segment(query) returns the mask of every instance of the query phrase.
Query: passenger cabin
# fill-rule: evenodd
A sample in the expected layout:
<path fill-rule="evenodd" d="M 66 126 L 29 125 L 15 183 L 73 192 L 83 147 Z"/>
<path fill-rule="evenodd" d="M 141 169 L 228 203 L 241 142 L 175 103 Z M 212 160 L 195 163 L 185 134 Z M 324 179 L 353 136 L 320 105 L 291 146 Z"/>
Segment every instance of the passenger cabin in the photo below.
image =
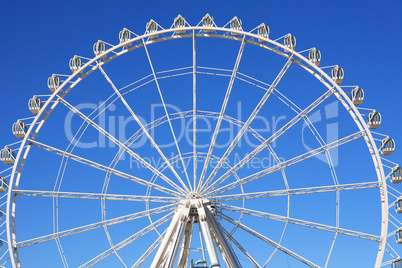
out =
<path fill-rule="evenodd" d="M 395 207 L 395 211 L 398 213 L 402 213 L 402 197 L 399 197 L 396 201 L 394 207 Z"/>
<path fill-rule="evenodd" d="M 131 39 L 131 33 L 128 29 L 124 28 L 121 32 L 120 30 L 119 36 L 120 44 L 123 43 L 124 43 Z M 124 45 L 126 48 L 131 46 L 132 44 L 132 42 L 131 42 L 129 43 L 128 43 Z"/>
<path fill-rule="evenodd" d="M 146 33 L 148 34 L 152 34 L 149 37 L 150 39 L 154 39 L 158 37 L 159 35 L 157 34 L 158 28 L 158 27 L 157 23 L 153 20 L 151 19 L 146 25 Z"/>
<path fill-rule="evenodd" d="M 379 113 L 374 110 L 368 115 L 367 124 L 370 129 L 375 129 L 379 127 L 381 123 L 381 117 L 380 113 Z"/>
<path fill-rule="evenodd" d="M 27 128 L 26 124 L 25 124 L 19 120 L 17 122 L 13 124 L 12 129 L 13 134 L 17 137 L 20 138 L 24 138 L 26 133 L 27 133 L 28 128 Z"/>
<path fill-rule="evenodd" d="M 310 50 L 309 55 L 309 59 L 311 62 L 317 66 L 319 66 L 321 58 L 321 54 L 320 51 L 314 48 L 315 49 Z"/>
<path fill-rule="evenodd" d="M 270 31 L 268 26 L 263 23 L 258 26 L 258 36 L 262 37 L 257 39 L 259 40 L 258 41 L 262 43 L 264 43 L 266 42 L 265 38 L 268 39 L 269 37 L 269 35 Z"/>
<path fill-rule="evenodd" d="M 69 63 L 70 71 L 71 69 L 72 73 L 74 73 L 79 70 L 82 66 L 83 65 L 82 61 L 78 56 L 74 56 L 74 57 L 70 59 Z M 82 72 L 83 71 L 79 72 L 82 73 Z"/>
<path fill-rule="evenodd" d="M 333 81 L 337 84 L 341 84 L 343 80 L 344 76 L 344 72 L 343 69 L 337 66 L 333 68 L 331 72 L 331 76 Z"/>
<path fill-rule="evenodd" d="M 390 179 L 392 183 L 398 183 L 402 182 L 402 167 L 398 166 L 394 166 L 396 167 L 392 168 L 391 172 L 389 176 L 390 176 Z"/>
<path fill-rule="evenodd" d="M 49 88 L 51 92 L 55 92 L 60 85 L 61 84 L 61 80 L 60 79 L 57 75 L 53 74 L 52 76 L 48 78 L 48 82 L 47 83 Z"/>
<path fill-rule="evenodd" d="M 398 258 L 399 259 L 394 259 L 391 264 L 391 268 L 402 268 L 402 259 Z"/>
<path fill-rule="evenodd" d="M 394 140 L 388 137 L 382 140 L 380 149 L 382 154 L 385 155 L 389 155 L 393 153 L 395 148 L 395 144 Z"/>
<path fill-rule="evenodd" d="M 15 156 L 16 158 L 14 151 L 6 146 L 0 152 L 0 160 L 5 164 L 14 164 L 15 160 Z"/>
<path fill-rule="evenodd" d="M 32 96 L 34 97 L 30 99 L 28 103 L 29 110 L 34 114 L 38 114 L 43 105 L 42 101 L 38 98 L 36 96 Z"/>
<path fill-rule="evenodd" d="M 240 31 L 241 33 L 242 29 L 242 24 L 241 20 L 236 17 L 234 17 L 230 22 L 230 29 L 238 31 Z M 241 34 L 237 32 L 232 32 L 230 33 L 234 36 L 238 36 Z"/>
<path fill-rule="evenodd" d="M 2 177 L 0 177 L 0 192 L 2 193 L 6 191 L 8 187 L 8 185 L 6 179 Z M 2 217 L 3 214 L 1 210 L 0 208 L 0 213 Z"/>
<path fill-rule="evenodd" d="M 181 34 L 185 33 L 185 30 L 182 28 L 185 28 L 186 24 L 185 23 L 185 19 L 180 15 L 179 15 L 175 18 L 174 23 L 175 33 L 177 34 Z"/>
<path fill-rule="evenodd" d="M 398 244 L 402 244 L 402 228 L 400 228 L 396 231 L 395 236 L 396 241 Z"/>
<path fill-rule="evenodd" d="M 363 89 L 362 89 L 357 86 L 351 91 L 351 98 L 354 105 L 358 105 L 362 104 L 364 97 L 364 93 Z"/>
<path fill-rule="evenodd" d="M 296 38 L 293 36 L 289 34 L 284 38 L 284 45 L 288 48 L 292 50 L 294 50 L 296 45 Z"/>
<path fill-rule="evenodd" d="M 95 43 L 93 47 L 93 49 L 95 56 L 99 56 L 100 55 L 106 51 L 106 47 L 105 43 L 100 40 L 97 40 L 99 41 Z M 106 58 L 107 54 L 105 54 L 101 56 L 100 59 L 102 59 Z"/>
<path fill-rule="evenodd" d="M 206 33 L 210 33 L 213 32 L 213 28 L 214 26 L 213 21 L 213 17 L 208 14 L 207 14 L 203 17 L 202 21 L 202 25 L 203 27 L 207 27 L 207 29 L 204 29 L 205 34 Z"/>

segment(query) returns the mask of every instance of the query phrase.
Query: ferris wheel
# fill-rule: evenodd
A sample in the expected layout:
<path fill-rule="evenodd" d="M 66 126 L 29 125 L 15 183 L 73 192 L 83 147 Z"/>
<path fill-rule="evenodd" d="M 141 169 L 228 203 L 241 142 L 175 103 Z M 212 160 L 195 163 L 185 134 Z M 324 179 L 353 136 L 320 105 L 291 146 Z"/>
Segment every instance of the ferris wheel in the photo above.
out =
<path fill-rule="evenodd" d="M 143 35 L 125 28 L 119 33 L 116 45 L 100 40 L 93 45 L 94 57 L 74 56 L 69 61 L 70 74 L 52 74 L 47 81 L 48 91 L 29 100 L 28 107 L 34 116 L 18 120 L 12 127 L 12 132 L 19 140 L 2 148 L 0 159 L 6 166 L 0 174 L 1 209 L 0 236 L 0 267 L 306 267 L 346 267 L 350 264 L 362 267 L 402 267 L 398 244 L 402 244 L 402 194 L 397 183 L 402 182 L 402 167 L 386 158 L 396 149 L 394 140 L 378 131 L 383 117 L 375 109 L 362 107 L 365 96 L 363 89 L 356 85 L 343 86 L 344 70 L 338 65 L 323 65 L 320 51 L 315 48 L 296 49 L 296 38 L 291 34 L 273 34 L 265 23 L 245 32 L 241 20 L 236 17 L 219 27 L 208 13 L 195 27 L 179 15 L 167 29 L 152 20 L 147 23 Z"/>

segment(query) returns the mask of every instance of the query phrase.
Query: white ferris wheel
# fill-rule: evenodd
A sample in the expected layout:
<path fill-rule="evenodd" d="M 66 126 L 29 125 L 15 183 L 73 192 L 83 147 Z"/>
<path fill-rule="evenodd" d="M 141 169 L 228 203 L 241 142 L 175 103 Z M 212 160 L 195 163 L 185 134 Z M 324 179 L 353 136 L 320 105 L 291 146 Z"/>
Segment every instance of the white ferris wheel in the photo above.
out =
<path fill-rule="evenodd" d="M 270 34 L 269 26 L 262 24 L 249 31 L 244 31 L 242 22 L 236 17 L 222 27 L 215 24 L 213 17 L 208 14 L 194 27 L 179 15 L 168 29 L 150 20 L 143 35 L 123 28 L 115 45 L 99 40 L 93 46 L 94 57 L 75 56 L 70 59 L 68 75 L 52 74 L 46 82 L 50 91 L 29 100 L 28 107 L 34 116 L 18 120 L 12 127 L 12 132 L 20 140 L 1 149 L 1 161 L 5 164 L 0 179 L 2 219 L 0 223 L 0 266 L 5 267 L 304 267 L 402 267 L 398 244 L 402 244 L 402 193 L 397 183 L 402 182 L 401 167 L 386 158 L 396 149 L 394 140 L 376 130 L 381 125 L 381 114 L 372 108 L 363 108 L 364 91 L 357 85 L 342 86 L 345 71 L 337 65 L 323 66 L 320 51 L 315 48 L 296 49 L 296 38 L 290 34 Z"/>

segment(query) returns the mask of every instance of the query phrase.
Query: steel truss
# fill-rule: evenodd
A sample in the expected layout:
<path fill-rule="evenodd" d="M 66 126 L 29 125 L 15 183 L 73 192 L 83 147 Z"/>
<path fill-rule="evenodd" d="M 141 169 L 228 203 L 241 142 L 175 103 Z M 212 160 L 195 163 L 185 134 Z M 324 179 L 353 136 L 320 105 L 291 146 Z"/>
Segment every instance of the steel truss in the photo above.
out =
<path fill-rule="evenodd" d="M 14 268 L 21 266 L 19 249 L 51 241 L 56 241 L 64 266 L 69 267 L 60 239 L 101 228 L 105 230 L 110 247 L 78 267 L 91 267 L 114 254 L 125 267 L 129 267 L 118 252 L 153 231 L 159 235 L 131 267 L 139 267 L 152 255 L 151 268 L 188 267 L 197 228 L 204 262 L 208 261 L 210 267 L 242 268 L 239 250 L 254 267 L 265 267 L 278 250 L 308 267 L 321 267 L 312 261 L 284 246 L 282 242 L 288 224 L 335 234 L 324 267 L 328 265 L 336 240 L 342 235 L 377 243 L 378 249 L 374 266 L 378 268 L 384 264 L 384 252 L 391 250 L 397 258 L 397 253 L 387 243 L 387 238 L 397 232 L 388 232 L 389 215 L 388 186 L 376 140 L 362 115 L 342 88 L 321 68 L 302 54 L 306 51 L 298 52 L 282 43 L 264 36 L 254 30 L 247 32 L 241 28 L 219 27 L 214 24 L 192 26 L 185 22 L 179 33 L 178 28 L 164 29 L 151 20 L 154 30 L 150 27 L 144 35 L 138 35 L 130 32 L 133 36 L 117 45 L 110 45 L 91 59 L 81 58 L 86 61 L 73 74 L 66 77 L 48 98 L 30 124 L 19 146 L 12 169 L 7 169 L 4 177 L 9 180 L 8 192 L 1 205 L 5 207 L 6 220 L 0 227 L 7 236 L 7 250 L 0 258 L 0 262 L 9 263 Z M 335 193 L 337 202 L 341 191 L 362 191 L 366 189 L 378 189 L 380 193 L 381 209 L 380 234 L 372 234 L 340 227 L 339 220 L 339 204 L 336 205 L 336 222 L 333 226 L 291 217 L 289 207 L 290 197 L 323 193 Z M 74 137 L 78 142 L 87 128 L 91 128 L 118 147 L 119 151 L 109 166 L 74 153 L 75 145 L 72 141 L 65 150 L 37 140 L 37 136 L 46 121 L 60 103 L 83 121 Z M 375 169 L 376 181 L 339 183 L 329 151 L 361 138 L 367 146 Z M 16 218 L 16 198 L 53 198 L 54 211 L 54 232 L 21 241 L 17 241 Z M 326 143 L 307 117 L 331 97 L 335 98 L 350 115 L 358 130 L 335 141 Z M 23 168 L 33 147 L 62 158 L 62 164 L 53 190 L 19 189 Z M 65 98 L 85 77 L 98 70 L 110 86 L 111 95 L 103 104 L 104 110 L 97 110 L 88 115 L 78 109 Z M 303 109 L 298 107 L 277 88 L 293 65 L 299 66 L 319 81 L 326 91 Z M 285 172 L 286 168 L 307 160 L 318 155 L 326 155 L 334 184 L 304 188 L 290 188 Z M 277 54 L 287 60 L 270 85 L 240 72 L 244 49 L 252 45 Z M 197 40 L 201 38 L 217 38 L 240 42 L 233 69 L 227 70 L 197 65 Z M 102 201 L 102 220 L 70 229 L 59 230 L 58 200 L 73 199 Z M 149 47 L 160 42 L 192 38 L 192 66 L 157 72 Z M 145 53 L 151 74 L 121 88 L 117 87 L 111 75 L 105 68 L 106 64 L 121 56 L 138 49 Z M 105 174 L 105 182 L 101 193 L 59 191 L 68 160 L 80 163 Z M 317 148 L 281 161 L 271 146 L 299 122 L 305 122 L 320 144 Z M 266 139 L 250 127 L 265 104 L 273 95 L 295 112 L 295 116 Z M 101 113 L 115 102 L 122 103 L 139 128 L 127 141 L 123 142 L 96 122 L 96 112 Z M 161 82 L 165 78 L 192 75 L 192 108 L 188 111 L 172 113 L 168 111 Z M 245 122 L 229 117 L 226 112 L 235 82 L 241 81 L 265 91 Z M 197 105 L 197 82 L 200 75 L 222 76 L 230 79 L 219 111 L 202 111 Z M 164 111 L 163 116 L 147 124 L 143 123 L 128 101 L 128 94 L 151 83 L 155 86 Z M 287 215 L 279 215 L 245 207 L 245 200 L 287 197 Z M 233 234 L 239 229 L 275 249 L 263 264 Z M 241 220 L 246 217 L 284 223 L 283 235 L 276 241 L 255 230 Z M 143 210 L 113 218 L 106 218 L 105 201 L 120 201 L 141 202 L 147 205 Z M 117 243 L 112 242 L 108 227 L 126 222 L 148 218 L 151 222 Z M 147 188 L 146 195 L 106 193 L 111 175 Z M 193 130 L 191 152 L 182 151 L 173 122 L 184 118 L 192 118 Z M 149 163 L 129 146 L 144 135 L 164 162 L 159 167 Z M 227 163 L 230 155 L 246 133 L 250 133 L 259 141 L 259 145 L 238 162 L 231 165 Z M 176 156 L 169 159 L 151 134 L 153 129 L 164 124 L 169 126 L 169 135 L 174 141 Z M 200 131 L 196 122 L 202 118 L 216 119 L 216 124 L 206 153 L 197 148 L 197 139 Z M 274 165 L 241 177 L 236 173 L 263 151 L 268 151 L 275 161 Z M 270 180 L 268 175 L 281 172 L 286 189 L 275 190 L 247 191 L 243 188 L 255 181 Z M 221 126 L 225 122 L 241 128 L 220 157 L 214 155 Z M 122 154 L 127 154 L 134 159 L 151 174 L 151 179 L 119 170 L 117 165 Z M 229 232 L 218 220 L 219 216 L 235 228 Z M 185 162 L 192 159 L 193 167 L 192 173 L 185 168 Z M 208 173 L 209 163 L 216 162 L 212 172 Z M 181 163 L 183 174 L 175 167 L 175 163 Z M 391 215 L 395 226 L 401 222 Z M 243 207 L 234 205 L 236 201 L 243 202 Z M 197 163 L 197 159 L 203 159 L 203 166 Z M 173 176 L 167 176 L 165 170 L 171 172 Z"/>

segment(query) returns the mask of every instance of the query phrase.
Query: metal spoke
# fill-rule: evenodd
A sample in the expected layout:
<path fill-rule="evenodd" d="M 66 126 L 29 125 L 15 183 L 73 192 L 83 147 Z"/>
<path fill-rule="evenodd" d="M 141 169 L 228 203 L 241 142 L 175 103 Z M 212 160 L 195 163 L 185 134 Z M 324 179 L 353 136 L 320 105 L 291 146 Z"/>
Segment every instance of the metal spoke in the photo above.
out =
<path fill-rule="evenodd" d="M 348 184 L 323 186 L 304 188 L 291 189 L 255 192 L 247 193 L 243 194 L 223 195 L 213 198 L 219 202 L 233 201 L 237 200 L 250 199 L 263 198 L 283 196 L 293 195 L 312 194 L 318 193 L 331 192 L 351 190 L 359 190 L 364 189 L 377 188 L 381 187 L 382 183 L 377 181 L 378 182 L 371 182 Z"/>
<path fill-rule="evenodd" d="M 239 248 L 240 251 L 253 263 L 255 267 L 262 268 L 248 252 L 242 247 L 240 243 L 235 240 L 226 230 L 227 229 L 222 228 L 223 231 L 227 238 L 238 248 Z"/>
<path fill-rule="evenodd" d="M 173 210 L 174 205 L 167 205 L 161 207 L 147 210 L 127 215 L 120 217 L 118 217 L 103 221 L 79 227 L 66 230 L 35 238 L 20 242 L 15 245 L 16 248 L 21 248 L 53 240 L 60 238 L 78 234 L 81 233 L 86 232 L 107 226 L 109 226 L 146 217 L 149 216 Z"/>
<path fill-rule="evenodd" d="M 33 140 L 29 140 L 30 144 L 50 152 L 55 153 L 59 155 L 67 158 L 84 164 L 112 174 L 132 181 L 170 195 L 177 196 L 177 192 L 159 185 L 134 176 L 117 170 L 112 168 L 95 162 L 78 156 L 44 144 Z"/>
<path fill-rule="evenodd" d="M 245 41 L 245 37 L 244 35 L 237 57 L 232 73 L 226 93 L 221 109 L 215 129 L 212 137 L 208 152 L 207 157 L 205 161 L 199 183 L 198 184 L 197 189 L 198 191 L 203 184 L 203 181 L 206 174 L 211 157 L 219 131 L 220 127 L 226 108 L 236 76 L 237 72 L 243 53 L 246 42 Z"/>
<path fill-rule="evenodd" d="M 83 114 L 73 106 L 63 99 L 59 98 L 60 102 L 61 102 L 71 110 L 78 115 L 89 124 L 117 145 L 122 149 L 129 154 L 143 165 L 149 169 L 155 174 L 159 176 L 166 182 L 171 186 L 184 195 L 187 194 L 178 185 L 173 182 L 163 174 L 160 172 L 137 154 L 135 153 L 124 144 L 122 143 L 112 135 L 106 131 L 97 124 Z M 146 130 L 143 130 L 144 132 L 149 134 Z"/>
<path fill-rule="evenodd" d="M 312 111 L 322 103 L 334 93 L 334 89 L 330 89 L 325 93 L 317 99 L 305 109 L 288 122 L 280 129 L 273 134 L 266 140 L 256 148 L 252 152 L 246 156 L 213 183 L 204 190 L 204 193 L 213 187 L 217 188 L 216 187 L 222 183 L 229 177 L 255 157 L 269 145 L 275 141 L 283 134 L 291 128 L 298 122 L 304 118 Z"/>
<path fill-rule="evenodd" d="M 266 243 L 274 247 L 297 260 L 309 266 L 310 267 L 314 267 L 319 268 L 319 266 L 304 258 L 295 253 L 281 245 L 266 237 L 254 230 L 237 221 L 236 221 L 222 213 L 219 213 L 222 217 L 224 219 L 230 223 L 236 226 L 237 226 L 243 230 L 256 237 Z"/>
<path fill-rule="evenodd" d="M 338 232 L 336 232 L 332 243 L 331 246 L 330 251 L 328 255 L 326 263 L 324 267 L 325 268 L 328 266 L 329 261 L 332 254 L 333 249 L 337 238 Z"/>
<path fill-rule="evenodd" d="M 172 218 L 173 211 L 158 220 L 152 223 L 146 227 L 117 244 L 110 248 L 84 264 L 80 266 L 80 268 L 87 267 L 91 267 L 106 258 L 111 255 L 115 252 L 125 247 L 140 238 L 149 233 L 149 232 L 163 224 Z"/>
<path fill-rule="evenodd" d="M 145 127 L 131 108 L 130 106 L 120 92 L 116 87 L 109 77 L 100 65 L 99 64 L 99 69 L 111 86 L 114 90 L 117 95 L 135 120 L 149 140 L 158 152 L 178 180 L 184 188 L 188 191 L 188 189 L 169 161 L 151 136 L 147 129 Z M 152 69 L 154 77 L 155 80 L 158 86 L 159 91 L 160 91 L 156 76 L 154 70 Z M 168 115 L 168 121 L 170 126 L 172 130 L 173 131 L 167 111 L 166 112 L 167 117 Z M 162 100 L 163 104 L 166 110 L 165 104 L 164 103 L 162 98 Z M 176 144 L 177 146 L 177 142 L 175 136 L 174 136 Z"/>
<path fill-rule="evenodd" d="M 196 88 L 196 39 L 194 31 L 193 32 L 193 188 L 196 189 L 197 185 L 197 149 L 196 134 L 197 128 L 196 123 L 197 115 Z"/>
<path fill-rule="evenodd" d="M 281 80 L 289 68 L 293 61 L 293 55 L 289 57 L 286 63 L 276 77 L 273 82 L 263 96 L 247 120 L 231 143 L 226 150 L 224 154 L 215 167 L 202 187 L 208 186 L 208 183 L 213 180 L 213 179 L 219 171 L 222 166 L 226 161 L 229 156 L 235 147 L 249 127 L 272 93 L 276 88 L 278 84 Z"/>
<path fill-rule="evenodd" d="M 153 74 L 154 78 L 161 100 L 165 113 L 167 117 L 169 126 L 179 155 L 183 168 L 183 170 L 187 179 L 190 188 L 192 188 L 185 164 L 182 156 L 173 127 L 171 123 L 170 117 L 161 91 L 157 76 L 156 75 L 147 47 L 145 42 L 143 39 L 144 48 L 146 52 L 149 64 Z M 188 191 L 188 189 L 179 176 L 178 178 L 179 180 L 182 184 L 184 188 Z"/>
<path fill-rule="evenodd" d="M 245 208 L 228 205 L 222 204 L 218 204 L 222 209 L 234 212 L 262 218 L 269 219 L 277 221 L 284 222 L 320 230 L 336 233 L 373 241 L 379 242 L 382 237 L 374 235 L 351 230 L 341 228 L 322 224 L 297 219 L 273 214 Z"/>
<path fill-rule="evenodd" d="M 171 197 L 148 196 L 136 195 L 132 195 L 110 194 L 92 193 L 70 192 L 45 191 L 33 190 L 23 190 L 17 189 L 19 190 L 13 190 L 14 194 L 22 196 L 41 197 L 49 197 L 66 198 L 89 199 L 95 199 L 112 200 L 125 201 L 148 202 L 176 203 L 178 199 Z"/>
<path fill-rule="evenodd" d="M 131 268 L 135 268 L 140 267 L 140 266 L 155 250 L 161 243 L 166 232 L 167 232 L 167 228 L 158 238 L 147 250 L 135 263 Z"/>
<path fill-rule="evenodd" d="M 290 166 L 298 163 L 325 152 L 326 151 L 330 150 L 355 140 L 364 136 L 365 134 L 364 130 L 350 135 L 333 142 L 317 148 L 276 165 L 255 173 L 237 181 L 231 183 L 215 190 L 209 193 L 210 196 L 215 196 L 233 189 L 245 184 L 263 177 L 267 175 Z"/>

